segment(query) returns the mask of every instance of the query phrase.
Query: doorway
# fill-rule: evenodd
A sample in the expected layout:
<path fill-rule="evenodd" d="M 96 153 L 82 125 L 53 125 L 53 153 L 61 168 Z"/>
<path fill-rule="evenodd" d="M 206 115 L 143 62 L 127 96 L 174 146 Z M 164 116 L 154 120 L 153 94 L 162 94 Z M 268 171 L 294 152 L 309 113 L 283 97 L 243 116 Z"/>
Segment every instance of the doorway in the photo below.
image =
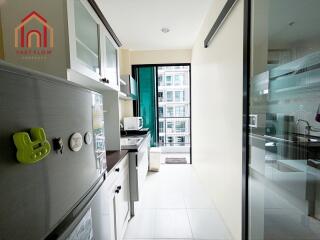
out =
<path fill-rule="evenodd" d="M 191 129 L 191 64 L 159 64 L 157 65 L 134 65 L 132 70 L 134 78 L 138 81 L 139 96 L 138 100 L 134 102 L 134 115 L 143 117 L 145 122 L 152 127 L 151 132 L 153 141 L 151 145 L 161 148 L 162 156 L 161 163 L 166 164 L 192 164 L 191 154 L 192 150 L 191 143 L 192 138 Z"/>

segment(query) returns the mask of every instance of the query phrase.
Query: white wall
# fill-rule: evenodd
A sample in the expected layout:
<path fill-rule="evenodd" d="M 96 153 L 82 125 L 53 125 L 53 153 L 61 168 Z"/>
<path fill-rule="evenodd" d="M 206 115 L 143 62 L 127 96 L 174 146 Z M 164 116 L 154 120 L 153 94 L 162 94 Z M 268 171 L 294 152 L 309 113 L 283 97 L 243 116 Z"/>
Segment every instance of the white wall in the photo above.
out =
<path fill-rule="evenodd" d="M 192 124 L 193 164 L 199 176 L 209 192 L 234 239 L 241 239 L 241 231 L 242 159 L 242 121 L 243 51 L 243 32 L 244 0 L 239 0 L 207 49 L 203 48 L 203 40 L 216 19 L 226 1 L 222 0 L 215 0 L 204 22 L 192 52 Z"/>
<path fill-rule="evenodd" d="M 179 49 L 177 50 L 164 50 L 142 51 L 131 51 L 130 54 L 130 61 L 132 65 L 139 64 L 156 64 L 177 63 L 190 63 L 191 61 L 191 49 Z"/>

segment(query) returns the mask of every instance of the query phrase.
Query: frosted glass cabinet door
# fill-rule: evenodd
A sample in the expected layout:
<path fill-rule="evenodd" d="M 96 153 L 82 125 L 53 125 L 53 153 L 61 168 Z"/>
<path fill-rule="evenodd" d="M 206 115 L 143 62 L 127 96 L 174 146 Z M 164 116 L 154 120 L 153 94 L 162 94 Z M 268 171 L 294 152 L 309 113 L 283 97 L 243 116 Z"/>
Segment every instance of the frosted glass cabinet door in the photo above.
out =
<path fill-rule="evenodd" d="M 109 39 L 106 35 L 105 37 L 106 55 L 106 63 L 105 68 L 106 77 L 109 81 L 110 85 L 116 87 L 119 85 L 118 82 L 118 51 L 117 49 Z"/>
<path fill-rule="evenodd" d="M 95 73 L 100 74 L 100 62 L 99 39 L 99 25 L 96 20 L 89 12 L 80 0 L 75 0 L 74 3 L 75 32 L 76 36 L 76 55 L 77 59 L 81 61 L 85 66 Z"/>

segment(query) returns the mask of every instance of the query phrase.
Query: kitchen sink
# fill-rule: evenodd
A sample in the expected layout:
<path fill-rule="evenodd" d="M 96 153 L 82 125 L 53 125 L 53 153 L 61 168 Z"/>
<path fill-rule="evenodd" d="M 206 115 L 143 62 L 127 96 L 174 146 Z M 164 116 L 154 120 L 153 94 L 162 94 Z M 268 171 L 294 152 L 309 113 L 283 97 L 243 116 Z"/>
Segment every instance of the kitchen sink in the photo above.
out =
<path fill-rule="evenodd" d="M 121 138 L 120 142 L 122 146 L 132 146 L 139 145 L 143 139 L 142 137 L 124 137 L 126 138 Z"/>

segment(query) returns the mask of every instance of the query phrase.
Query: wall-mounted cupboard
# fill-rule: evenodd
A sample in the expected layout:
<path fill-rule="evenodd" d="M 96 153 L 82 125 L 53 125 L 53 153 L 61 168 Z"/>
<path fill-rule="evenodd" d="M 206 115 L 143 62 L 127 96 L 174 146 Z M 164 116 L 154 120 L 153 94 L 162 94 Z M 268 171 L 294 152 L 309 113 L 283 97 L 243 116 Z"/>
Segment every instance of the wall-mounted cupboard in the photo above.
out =
<path fill-rule="evenodd" d="M 67 79 L 97 90 L 119 90 L 119 79 L 118 46 L 106 27 L 101 18 L 87 0 L 57 0 L 44 3 L 42 0 L 29 0 L 23 1 L 15 0 L 11 0 L 6 2 L 0 9 L 1 15 L 1 23 L 3 30 L 4 54 L 4 60 L 11 63 L 33 69 Z M 25 41 L 24 45 L 21 44 Z"/>
<path fill-rule="evenodd" d="M 133 100 L 137 100 L 138 96 L 138 85 L 136 80 L 130 75 L 121 75 L 120 78 L 120 97 L 123 99 Z"/>

